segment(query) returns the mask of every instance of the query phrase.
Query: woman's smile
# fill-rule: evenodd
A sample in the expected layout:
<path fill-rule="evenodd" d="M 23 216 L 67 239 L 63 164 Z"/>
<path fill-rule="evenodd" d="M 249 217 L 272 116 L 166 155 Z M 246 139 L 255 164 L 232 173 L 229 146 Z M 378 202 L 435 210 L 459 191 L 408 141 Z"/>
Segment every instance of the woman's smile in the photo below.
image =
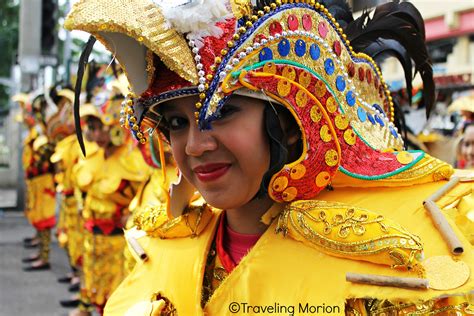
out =
<path fill-rule="evenodd" d="M 231 167 L 231 163 L 210 163 L 206 164 L 197 165 L 193 170 L 197 177 L 201 182 L 209 182 L 214 181 L 220 178 L 226 174 Z"/>

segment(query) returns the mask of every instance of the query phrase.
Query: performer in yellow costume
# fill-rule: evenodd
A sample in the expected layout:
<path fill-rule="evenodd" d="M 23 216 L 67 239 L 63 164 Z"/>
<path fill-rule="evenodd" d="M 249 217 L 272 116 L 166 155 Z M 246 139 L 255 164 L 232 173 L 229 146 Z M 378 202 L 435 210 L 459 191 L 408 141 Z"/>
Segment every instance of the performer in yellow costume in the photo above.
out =
<path fill-rule="evenodd" d="M 164 151 L 164 164 L 160 163 L 160 158 L 157 143 L 149 142 L 140 146 L 140 150 L 146 163 L 151 166 L 153 170 L 148 179 L 142 183 L 130 204 L 129 209 L 131 213 L 129 217 L 125 228 L 128 230 L 134 226 L 134 219 L 138 216 L 150 206 L 158 206 L 167 202 L 167 189 L 171 183 L 175 180 L 177 173 L 175 164 L 171 156 L 169 148 Z M 132 271 L 136 263 L 136 259 L 133 254 L 127 246 L 124 253 L 125 259 L 125 270 L 127 274 Z M 154 137 L 159 137 L 157 133 Z"/>
<path fill-rule="evenodd" d="M 73 315 L 90 315 L 90 305 L 94 305 L 100 313 L 109 296 L 122 280 L 124 275 L 124 260 L 123 256 L 125 241 L 123 234 L 123 227 L 129 213 L 128 206 L 136 193 L 138 186 L 149 176 L 149 169 L 140 169 L 137 173 L 137 167 L 145 163 L 139 150 L 133 145 L 120 128 L 118 111 L 123 98 L 118 94 L 113 94 L 99 107 L 89 105 L 82 114 L 92 139 L 100 147 L 97 151 L 88 152 L 85 159 L 80 161 L 73 169 L 74 176 L 79 187 L 86 194 L 82 215 L 84 223 L 83 274 L 84 280 L 81 291 L 81 303 L 78 310 L 72 312 Z"/>
<path fill-rule="evenodd" d="M 54 170 L 53 166 L 49 160 L 53 152 L 54 148 L 47 136 L 46 132 L 45 114 L 47 103 L 44 95 L 38 95 L 32 102 L 31 107 L 27 108 L 26 115 L 24 120 L 30 128 L 29 134 L 24 143 L 23 161 L 26 177 L 27 198 L 26 213 L 28 219 L 36 230 L 39 238 L 39 253 L 23 259 L 23 262 L 31 262 L 31 264 L 23 269 L 26 271 L 37 271 L 50 269 L 49 256 L 51 237 L 51 229 L 56 225 L 55 210 L 55 187 L 53 178 Z"/>
<path fill-rule="evenodd" d="M 395 125 L 397 111 L 379 68 L 372 58 L 384 53 L 394 53 L 407 71 L 407 85 L 411 83 L 411 57 L 424 82 L 426 106 L 430 109 L 434 91 L 431 67 L 424 42 L 424 25 L 419 13 L 411 3 L 388 3 L 377 8 L 372 18 L 365 14 L 355 21 L 344 2 L 336 1 L 326 5 L 313 1 L 232 1 L 183 1 L 178 3 L 139 0 L 135 1 L 84 1 L 76 3 L 65 24 L 67 28 L 83 30 L 92 34 L 81 60 L 86 60 L 96 37 L 111 49 L 125 68 L 134 93 L 126 103 L 124 122 L 142 144 L 159 129 L 169 141 L 174 158 L 181 173 L 180 182 L 172 186 L 169 204 L 151 207 L 137 218 L 133 245 L 143 259 L 110 298 L 105 309 L 105 315 L 226 315 L 267 314 L 296 315 L 327 314 L 342 315 L 467 314 L 472 312 L 472 301 L 474 254 L 469 243 L 442 210 L 472 208 L 473 183 L 469 177 L 450 179 L 454 171 L 451 166 L 420 151 L 403 151 L 403 140 Z M 196 188 L 207 203 L 189 203 Z"/>
<path fill-rule="evenodd" d="M 23 142 L 22 163 L 24 170 L 28 169 L 30 165 L 31 161 L 32 154 L 32 141 L 38 136 L 38 132 L 35 126 L 35 120 L 32 114 L 32 110 L 31 105 L 29 99 L 29 95 L 24 93 L 20 93 L 12 97 L 12 101 L 17 102 L 20 106 L 20 111 L 15 118 L 17 122 L 24 124 L 28 130 L 28 133 Z M 39 242 L 38 235 L 36 234 L 32 237 L 27 237 L 23 239 L 24 246 L 27 248 L 33 248 L 37 246 Z M 25 176 L 26 194 L 26 202 L 24 206 L 24 213 L 26 218 L 28 219 L 28 215 L 30 210 L 28 200 L 28 180 Z M 28 262 L 32 259 L 26 257 L 24 261 Z M 30 258 L 37 257 L 35 255 Z"/>
<path fill-rule="evenodd" d="M 52 118 L 49 121 L 48 127 L 49 133 L 54 138 L 58 139 L 54 153 L 51 157 L 51 162 L 55 164 L 56 173 L 55 178 L 57 185 L 56 189 L 60 194 L 59 220 L 57 227 L 57 233 L 59 245 L 65 249 L 68 256 L 71 269 L 70 273 L 62 277 L 58 278 L 58 282 L 65 283 L 69 283 L 71 287 L 78 285 L 82 261 L 83 237 L 83 222 L 81 217 L 75 192 L 76 190 L 75 180 L 73 177 L 73 168 L 83 157 L 74 131 L 74 127 L 72 111 L 72 105 L 74 101 L 74 92 L 69 89 L 63 89 L 58 92 L 58 113 Z M 72 299 L 59 301 L 61 305 L 67 307 L 75 307 L 79 304 L 79 300 L 76 296 Z M 89 152 L 96 150 L 97 146 L 95 143 L 87 142 L 87 148 Z"/>

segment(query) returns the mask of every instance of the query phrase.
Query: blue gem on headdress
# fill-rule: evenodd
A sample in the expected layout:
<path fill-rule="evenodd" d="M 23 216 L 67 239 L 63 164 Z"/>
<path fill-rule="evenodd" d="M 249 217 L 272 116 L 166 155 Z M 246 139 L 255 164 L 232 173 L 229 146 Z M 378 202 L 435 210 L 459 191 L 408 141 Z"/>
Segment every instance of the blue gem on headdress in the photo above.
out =
<path fill-rule="evenodd" d="M 355 98 L 354 93 L 352 91 L 348 91 L 350 92 L 347 92 L 346 97 L 346 101 L 348 105 L 352 107 L 353 106 L 354 106 L 356 101 Z"/>
<path fill-rule="evenodd" d="M 372 124 L 375 124 L 376 122 L 373 116 L 369 113 L 367 113 L 367 116 L 369 120 Z"/>
<path fill-rule="evenodd" d="M 332 75 L 333 74 L 335 69 L 334 67 L 334 63 L 332 59 L 328 58 L 325 62 L 324 64 L 325 70 L 328 75 Z"/>
<path fill-rule="evenodd" d="M 278 46 L 278 50 L 279 54 L 283 57 L 285 57 L 289 54 L 290 50 L 290 43 L 287 39 L 283 39 L 279 42 Z"/>
<path fill-rule="evenodd" d="M 385 124 L 381 118 L 376 114 L 374 117 L 376 122 L 381 126 L 383 126 L 381 127 L 385 126 Z"/>
<path fill-rule="evenodd" d="M 259 59 L 261 63 L 261 61 L 272 60 L 273 58 L 273 53 L 271 49 L 266 47 L 262 49 L 259 54 Z"/>
<path fill-rule="evenodd" d="M 390 129 L 392 135 L 396 138 L 398 138 L 398 134 L 393 127 L 388 128 Z"/>
<path fill-rule="evenodd" d="M 365 122 L 367 118 L 367 114 L 365 110 L 363 108 L 359 107 L 357 111 L 357 113 L 358 117 L 361 122 Z"/>
<path fill-rule="evenodd" d="M 344 78 L 342 76 L 338 76 L 336 80 L 336 86 L 339 91 L 344 91 L 346 86 L 346 84 Z"/>
<path fill-rule="evenodd" d="M 305 55 L 306 51 L 306 43 L 302 40 L 300 39 L 296 41 L 295 46 L 295 52 L 298 57 L 301 57 Z"/>
<path fill-rule="evenodd" d="M 318 45 L 314 43 L 310 47 L 310 55 L 313 60 L 317 60 L 320 56 L 320 49 Z"/>
<path fill-rule="evenodd" d="M 375 103 L 372 106 L 374 109 L 379 110 L 382 115 L 386 117 L 386 115 L 384 111 L 380 105 Z"/>

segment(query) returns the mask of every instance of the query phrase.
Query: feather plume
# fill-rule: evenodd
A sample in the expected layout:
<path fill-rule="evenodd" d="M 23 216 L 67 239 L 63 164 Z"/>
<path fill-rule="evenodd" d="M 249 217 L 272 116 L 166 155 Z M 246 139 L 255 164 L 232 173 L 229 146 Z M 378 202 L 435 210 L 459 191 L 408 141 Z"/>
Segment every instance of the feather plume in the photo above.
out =
<path fill-rule="evenodd" d="M 412 83 L 413 77 L 412 70 L 413 66 L 412 61 L 405 48 L 396 41 L 391 39 L 380 39 L 373 43 L 368 46 L 363 52 L 372 57 L 376 62 L 380 64 L 384 60 L 389 57 L 394 57 L 398 59 L 403 68 L 405 76 L 406 88 L 408 95 L 409 102 L 411 105 L 412 93 Z"/>
<path fill-rule="evenodd" d="M 188 38 L 191 39 L 196 40 L 196 44 L 201 43 L 204 37 L 209 36 L 220 37 L 224 32 L 214 24 L 223 21 L 227 18 L 232 16 L 226 4 L 228 1 L 214 0 L 202 0 L 200 1 L 191 1 L 187 4 L 179 7 L 179 11 L 175 6 L 162 6 L 161 9 L 163 14 L 169 23 L 179 32 L 183 34 L 188 33 Z"/>
<path fill-rule="evenodd" d="M 344 28 L 350 23 L 354 20 L 353 18 L 351 9 L 349 5 L 346 0 L 322 0 L 318 1 L 325 6 L 328 10 L 330 14 L 334 17 L 341 27 Z"/>
<path fill-rule="evenodd" d="M 377 6 L 371 19 L 369 12 L 365 12 L 357 19 L 347 25 L 345 32 L 354 49 L 365 53 L 374 42 L 380 42 L 379 47 L 372 46 L 372 49 L 380 54 L 383 51 L 395 53 L 395 56 L 403 63 L 406 72 L 406 58 L 402 56 L 397 57 L 402 51 L 399 46 L 394 52 L 394 47 L 393 42 L 383 42 L 380 40 L 393 40 L 399 43 L 401 46 L 415 63 L 415 74 L 419 72 L 423 83 L 423 95 L 425 102 L 427 117 L 429 114 L 434 102 L 434 95 L 435 89 L 431 64 L 425 42 L 425 31 L 422 17 L 415 7 L 411 3 L 407 2 L 400 3 L 396 2 L 391 2 Z M 387 48 L 382 47 L 388 43 Z"/>

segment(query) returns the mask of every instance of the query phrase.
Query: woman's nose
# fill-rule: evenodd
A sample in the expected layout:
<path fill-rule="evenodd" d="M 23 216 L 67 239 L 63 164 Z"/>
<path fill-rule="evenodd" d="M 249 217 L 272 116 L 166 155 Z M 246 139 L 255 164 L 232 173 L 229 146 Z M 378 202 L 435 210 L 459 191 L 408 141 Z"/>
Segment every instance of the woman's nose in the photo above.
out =
<path fill-rule="evenodd" d="M 185 151 L 188 156 L 200 156 L 207 151 L 211 151 L 216 150 L 218 146 L 216 138 L 213 135 L 212 131 L 207 130 L 205 131 L 200 131 L 197 126 L 191 126 L 189 129 Z"/>

